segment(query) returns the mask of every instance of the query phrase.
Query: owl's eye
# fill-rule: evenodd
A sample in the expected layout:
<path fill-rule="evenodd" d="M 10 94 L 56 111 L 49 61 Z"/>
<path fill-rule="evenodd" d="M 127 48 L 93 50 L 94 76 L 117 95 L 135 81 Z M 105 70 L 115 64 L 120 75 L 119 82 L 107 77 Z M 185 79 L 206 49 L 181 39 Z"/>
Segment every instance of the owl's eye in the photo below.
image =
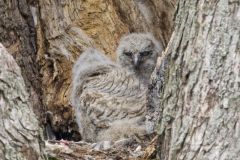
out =
<path fill-rule="evenodd" d="M 133 54 L 130 52 L 125 52 L 123 53 L 127 56 L 131 56 Z"/>
<path fill-rule="evenodd" d="M 145 52 L 140 52 L 140 55 L 145 56 L 150 56 L 152 53 L 152 51 L 143 51 Z"/>

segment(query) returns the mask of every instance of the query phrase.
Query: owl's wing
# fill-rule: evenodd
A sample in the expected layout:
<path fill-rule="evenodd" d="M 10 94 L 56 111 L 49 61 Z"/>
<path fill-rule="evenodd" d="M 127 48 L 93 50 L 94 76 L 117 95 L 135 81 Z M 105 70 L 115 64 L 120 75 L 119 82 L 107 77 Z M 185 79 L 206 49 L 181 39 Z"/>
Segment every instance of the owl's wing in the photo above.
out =
<path fill-rule="evenodd" d="M 110 69 L 102 74 L 94 74 L 86 79 L 82 87 L 82 91 L 79 97 L 81 109 L 81 111 L 85 113 L 86 117 L 84 118 L 88 118 L 90 122 L 100 128 L 108 127 L 110 123 L 116 120 L 127 119 L 135 118 L 144 114 L 146 108 L 145 103 L 146 105 L 146 89 L 138 80 L 134 75 L 120 68 L 115 67 Z"/>
<path fill-rule="evenodd" d="M 104 139 L 113 139 L 113 137 L 109 137 L 118 134 L 114 139 L 125 136 L 125 134 L 129 132 L 134 134 L 143 130 L 144 126 L 143 127 L 146 105 L 146 90 L 144 87 L 135 76 L 134 74 L 128 72 L 120 67 L 98 51 L 93 49 L 89 49 L 83 53 L 76 62 L 73 69 L 73 77 L 71 100 L 72 105 L 75 107 L 77 121 L 82 136 L 84 140 L 92 141 Z M 106 133 L 107 137 L 103 138 Z M 133 131 L 129 131 L 130 128 Z"/>

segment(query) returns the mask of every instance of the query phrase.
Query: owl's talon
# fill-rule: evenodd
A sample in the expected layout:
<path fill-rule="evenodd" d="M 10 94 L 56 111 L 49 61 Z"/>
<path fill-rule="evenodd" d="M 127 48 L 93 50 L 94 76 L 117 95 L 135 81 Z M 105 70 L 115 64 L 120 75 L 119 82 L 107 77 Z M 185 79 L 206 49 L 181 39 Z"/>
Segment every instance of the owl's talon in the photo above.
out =
<path fill-rule="evenodd" d="M 121 139 L 113 143 L 115 144 L 112 146 L 117 147 L 124 147 L 129 146 L 135 141 L 131 138 L 123 138 L 125 139 Z"/>
<path fill-rule="evenodd" d="M 107 150 L 111 148 L 112 144 L 112 142 L 110 141 L 103 141 L 95 143 L 92 144 L 92 148 L 95 150 Z"/>

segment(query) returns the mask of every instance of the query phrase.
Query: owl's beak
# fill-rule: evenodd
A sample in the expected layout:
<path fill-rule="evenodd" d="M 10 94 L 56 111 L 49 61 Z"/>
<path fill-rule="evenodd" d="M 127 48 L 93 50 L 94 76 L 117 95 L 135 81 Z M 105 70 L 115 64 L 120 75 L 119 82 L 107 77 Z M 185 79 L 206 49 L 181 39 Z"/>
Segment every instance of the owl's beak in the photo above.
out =
<path fill-rule="evenodd" d="M 139 58 L 137 54 L 133 56 L 133 62 L 135 67 L 137 67 L 139 64 Z"/>

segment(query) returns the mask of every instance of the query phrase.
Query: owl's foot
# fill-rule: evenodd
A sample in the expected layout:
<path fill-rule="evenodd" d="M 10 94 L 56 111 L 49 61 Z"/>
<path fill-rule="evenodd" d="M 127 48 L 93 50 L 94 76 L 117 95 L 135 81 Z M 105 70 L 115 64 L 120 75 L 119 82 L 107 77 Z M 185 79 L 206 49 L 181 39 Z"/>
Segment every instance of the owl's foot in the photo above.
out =
<path fill-rule="evenodd" d="M 95 143 L 92 144 L 92 148 L 95 150 L 107 150 L 111 148 L 112 144 L 112 142 L 110 141 L 103 141 Z"/>
<path fill-rule="evenodd" d="M 92 144 L 92 148 L 95 150 L 107 150 L 113 147 L 116 148 L 124 148 L 130 146 L 134 143 L 134 139 L 132 138 L 125 138 L 114 142 L 114 143 L 111 141 L 102 141 L 95 143 Z"/>
<path fill-rule="evenodd" d="M 114 142 L 113 146 L 116 147 L 124 147 L 131 146 L 133 144 L 134 140 L 133 138 L 124 138 L 122 139 L 121 139 L 117 141 Z"/>

